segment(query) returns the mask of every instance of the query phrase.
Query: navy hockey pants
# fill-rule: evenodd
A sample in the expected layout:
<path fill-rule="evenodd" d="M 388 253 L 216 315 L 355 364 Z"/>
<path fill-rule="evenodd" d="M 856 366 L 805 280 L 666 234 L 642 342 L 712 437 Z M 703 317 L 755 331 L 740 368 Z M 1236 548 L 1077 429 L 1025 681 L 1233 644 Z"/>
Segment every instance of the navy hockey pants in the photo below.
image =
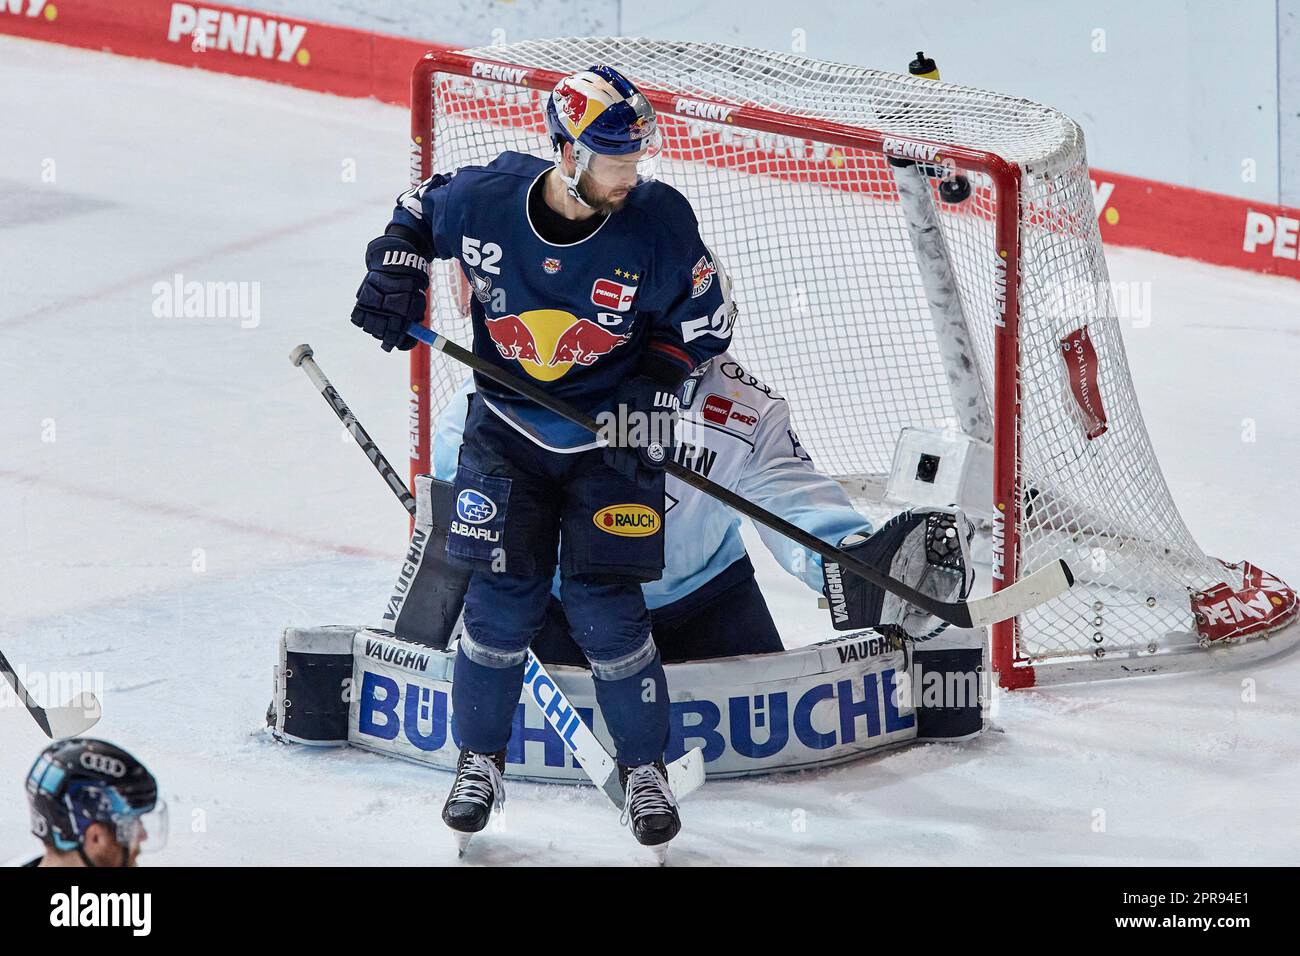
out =
<path fill-rule="evenodd" d="M 661 759 L 668 735 L 668 699 L 664 675 L 639 584 L 659 578 L 663 567 L 663 479 L 645 490 L 606 465 L 600 449 L 568 454 L 546 451 L 506 423 L 476 395 L 471 401 L 454 489 L 454 511 L 449 520 L 447 554 L 471 567 L 453 685 L 453 708 L 460 741 L 473 752 L 494 753 L 506 747 L 521 689 L 526 651 L 545 623 L 558 552 L 561 575 L 561 601 L 575 641 L 591 664 L 598 703 L 621 763 L 635 765 Z"/>

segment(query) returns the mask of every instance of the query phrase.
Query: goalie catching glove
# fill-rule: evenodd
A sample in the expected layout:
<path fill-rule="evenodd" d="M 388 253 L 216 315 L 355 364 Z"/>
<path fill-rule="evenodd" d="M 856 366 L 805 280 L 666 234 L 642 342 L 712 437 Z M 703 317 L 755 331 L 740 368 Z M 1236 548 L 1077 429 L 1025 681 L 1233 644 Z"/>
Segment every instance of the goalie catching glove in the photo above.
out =
<path fill-rule="evenodd" d="M 958 508 L 919 508 L 898 514 L 871 535 L 852 534 L 839 543 L 840 548 L 858 560 L 927 595 L 944 602 L 967 599 L 975 577 L 969 552 L 974 526 Z M 890 635 L 913 641 L 929 640 L 947 627 L 946 623 L 889 592 L 841 568 L 838 562 L 823 560 L 823 592 L 828 601 L 834 627 L 838 630 L 876 629 Z"/>

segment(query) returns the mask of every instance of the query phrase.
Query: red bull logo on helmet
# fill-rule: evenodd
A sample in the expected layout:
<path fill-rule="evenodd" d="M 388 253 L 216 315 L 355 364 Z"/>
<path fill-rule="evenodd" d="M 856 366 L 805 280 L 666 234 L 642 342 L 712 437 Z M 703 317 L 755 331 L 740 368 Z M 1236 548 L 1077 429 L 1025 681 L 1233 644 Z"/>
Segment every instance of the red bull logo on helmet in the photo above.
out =
<path fill-rule="evenodd" d="M 558 310 L 533 310 L 516 315 L 508 315 L 486 320 L 485 328 L 502 358 L 518 361 L 523 371 L 532 378 L 542 381 L 553 381 L 562 377 L 574 366 L 589 367 L 631 338 L 631 333 L 616 334 L 589 320 Z"/>
<path fill-rule="evenodd" d="M 568 120 L 571 127 L 575 126 L 581 122 L 586 111 L 588 101 L 588 97 L 583 93 L 574 89 L 568 80 L 563 80 L 556 90 L 559 109 Z"/>
<path fill-rule="evenodd" d="M 583 72 L 562 81 L 555 89 L 556 107 L 570 134 L 576 139 L 614 99 L 607 94 L 612 91 L 601 90 L 597 84 L 607 85 L 597 76 L 588 72 Z"/>

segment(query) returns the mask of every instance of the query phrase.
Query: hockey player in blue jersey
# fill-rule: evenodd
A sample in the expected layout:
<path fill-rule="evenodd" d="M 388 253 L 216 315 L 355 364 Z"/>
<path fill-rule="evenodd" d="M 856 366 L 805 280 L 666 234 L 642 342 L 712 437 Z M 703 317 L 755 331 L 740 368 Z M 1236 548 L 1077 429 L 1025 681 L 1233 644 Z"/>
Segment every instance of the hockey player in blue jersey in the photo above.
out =
<path fill-rule="evenodd" d="M 608 426 L 601 440 L 483 377 L 471 402 L 454 485 L 455 514 L 449 516 L 448 555 L 471 566 L 453 685 L 453 704 L 462 753 L 442 819 L 461 835 L 479 831 L 502 800 L 504 757 L 529 645 L 544 623 L 558 553 L 563 609 L 592 668 L 599 705 L 615 745 L 630 824 L 639 843 L 659 846 L 675 837 L 681 824 L 662 762 L 668 733 L 668 693 L 640 584 L 660 578 L 663 566 L 664 462 L 672 455 L 678 388 L 695 367 L 727 348 L 735 313 L 688 202 L 671 187 L 648 178 L 660 144 L 653 107 L 626 78 L 607 66 L 595 66 L 559 82 L 546 104 L 553 161 L 508 151 L 489 164 L 433 177 L 403 195 L 385 234 L 367 247 L 367 269 L 352 320 L 389 349 L 414 346 L 406 330 L 424 317 L 428 257 L 456 258 L 471 290 L 474 353 L 570 402 Z"/>

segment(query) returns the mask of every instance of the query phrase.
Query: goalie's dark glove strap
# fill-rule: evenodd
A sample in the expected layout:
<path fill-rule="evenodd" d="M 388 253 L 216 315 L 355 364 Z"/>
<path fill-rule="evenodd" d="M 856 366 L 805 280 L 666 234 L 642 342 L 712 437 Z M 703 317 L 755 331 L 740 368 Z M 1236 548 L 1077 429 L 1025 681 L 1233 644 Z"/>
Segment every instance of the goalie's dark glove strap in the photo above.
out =
<path fill-rule="evenodd" d="M 860 630 L 877 626 L 880 621 L 885 591 L 853 574 L 844 570 L 839 563 L 823 559 L 823 594 L 827 599 L 834 627 L 838 630 Z M 892 544 L 886 553 L 881 553 L 883 549 L 877 544 L 873 546 L 873 535 L 854 543 L 855 534 L 839 546 L 845 553 L 887 574 L 894 551 Z"/>

